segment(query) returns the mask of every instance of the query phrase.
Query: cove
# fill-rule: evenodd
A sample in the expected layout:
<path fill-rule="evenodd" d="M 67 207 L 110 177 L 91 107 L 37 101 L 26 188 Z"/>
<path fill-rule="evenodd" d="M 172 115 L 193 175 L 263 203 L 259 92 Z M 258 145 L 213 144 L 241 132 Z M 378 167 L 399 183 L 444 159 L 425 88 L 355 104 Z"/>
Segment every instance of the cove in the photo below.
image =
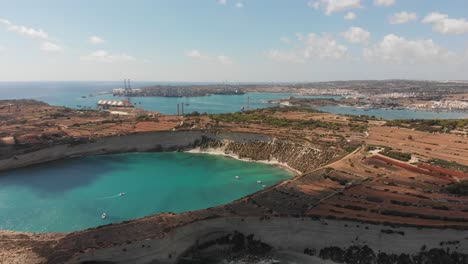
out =
<path fill-rule="evenodd" d="M 171 212 L 178 213 L 207 208 L 227 203 L 263 189 L 263 184 L 267 187 L 291 178 L 293 174 L 278 167 L 270 165 L 236 160 L 231 158 L 205 154 L 171 153 L 132 153 L 94 156 L 53 162 L 0 173 L 0 230 L 9 230 L 35 232 L 69 232 L 111 223 L 115 223 L 163 212 Z M 103 212 L 107 214 L 107 219 L 100 219 Z"/>

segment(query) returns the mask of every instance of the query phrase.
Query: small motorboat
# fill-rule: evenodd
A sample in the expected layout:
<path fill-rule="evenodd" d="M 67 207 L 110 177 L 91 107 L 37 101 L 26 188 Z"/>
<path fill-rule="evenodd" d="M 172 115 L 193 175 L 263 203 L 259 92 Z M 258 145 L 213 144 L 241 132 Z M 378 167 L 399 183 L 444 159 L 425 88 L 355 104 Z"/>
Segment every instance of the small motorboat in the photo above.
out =
<path fill-rule="evenodd" d="M 235 179 L 240 179 L 240 176 L 235 176 Z"/>
<path fill-rule="evenodd" d="M 259 180 L 258 179 L 257 183 L 260 184 L 263 182 Z"/>
<path fill-rule="evenodd" d="M 266 185 L 262 185 L 263 188 L 266 188 Z"/>
<path fill-rule="evenodd" d="M 105 212 L 103 213 L 102 213 L 101 217 L 102 219 L 106 219 L 107 215 Z"/>
<path fill-rule="evenodd" d="M 120 196 L 124 196 L 125 194 L 126 193 L 122 192 L 118 194 Z"/>

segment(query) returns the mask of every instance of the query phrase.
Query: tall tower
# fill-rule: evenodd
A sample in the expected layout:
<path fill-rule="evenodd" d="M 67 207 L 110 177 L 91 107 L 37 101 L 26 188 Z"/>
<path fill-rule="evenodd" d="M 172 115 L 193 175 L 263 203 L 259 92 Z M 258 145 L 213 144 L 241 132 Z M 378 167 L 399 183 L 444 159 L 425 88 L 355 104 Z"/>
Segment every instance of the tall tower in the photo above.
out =
<path fill-rule="evenodd" d="M 130 81 L 130 79 L 124 79 L 124 95 L 126 98 L 125 102 L 126 101 L 129 105 L 130 103 L 131 105 L 130 96 L 132 93 Z"/>

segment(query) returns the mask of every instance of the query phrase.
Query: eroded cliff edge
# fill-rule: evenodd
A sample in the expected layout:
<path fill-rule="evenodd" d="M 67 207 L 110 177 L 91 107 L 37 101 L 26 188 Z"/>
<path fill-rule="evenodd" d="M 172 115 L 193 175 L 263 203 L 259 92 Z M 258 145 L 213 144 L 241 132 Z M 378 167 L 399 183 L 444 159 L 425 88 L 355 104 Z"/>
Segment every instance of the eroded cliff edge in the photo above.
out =
<path fill-rule="evenodd" d="M 315 215 L 313 210 L 321 201 L 367 179 L 356 179 L 338 187 L 322 180 L 330 175 L 330 169 L 317 169 L 345 156 L 344 146 L 312 142 L 305 140 L 277 137 L 248 133 L 220 133 L 201 131 L 175 131 L 127 135 L 123 137 L 110 137 L 83 144 L 56 146 L 0 161 L 0 169 L 9 169 L 58 159 L 87 155 L 136 151 L 180 151 L 199 148 L 205 151 L 214 150 L 253 160 L 273 161 L 284 164 L 303 174 L 295 179 L 223 206 L 181 214 L 161 214 L 144 218 L 67 234 L 56 234 L 38 235 L 6 232 L 0 242 L 2 249 L 14 250 L 20 238 L 28 242 L 18 254 L 30 262 L 61 263 L 88 263 L 92 262 L 113 263 L 177 263 L 201 245 L 215 241 L 226 236 L 232 237 L 236 232 L 252 236 L 276 249 L 316 255 L 337 248 L 345 249 L 354 246 L 368 246 L 376 253 L 414 255 L 423 248 L 442 248 L 466 254 L 468 249 L 466 233 L 451 229 L 421 229 L 417 227 L 383 226 L 376 223 L 325 219 Z M 6 256 L 5 250 L 2 257 Z"/>

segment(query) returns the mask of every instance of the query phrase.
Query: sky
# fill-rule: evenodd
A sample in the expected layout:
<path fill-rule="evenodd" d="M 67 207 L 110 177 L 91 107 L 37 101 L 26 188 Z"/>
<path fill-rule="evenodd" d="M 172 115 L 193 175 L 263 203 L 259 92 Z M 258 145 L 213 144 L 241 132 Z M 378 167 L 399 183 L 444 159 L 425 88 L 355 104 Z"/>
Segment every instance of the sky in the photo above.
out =
<path fill-rule="evenodd" d="M 294 82 L 381 79 L 468 80 L 468 0 L 229 0 L 14 0 L 0 0 L 0 81 L 53 81 L 120 80 L 126 78 L 141 81 L 208 82 Z"/>

